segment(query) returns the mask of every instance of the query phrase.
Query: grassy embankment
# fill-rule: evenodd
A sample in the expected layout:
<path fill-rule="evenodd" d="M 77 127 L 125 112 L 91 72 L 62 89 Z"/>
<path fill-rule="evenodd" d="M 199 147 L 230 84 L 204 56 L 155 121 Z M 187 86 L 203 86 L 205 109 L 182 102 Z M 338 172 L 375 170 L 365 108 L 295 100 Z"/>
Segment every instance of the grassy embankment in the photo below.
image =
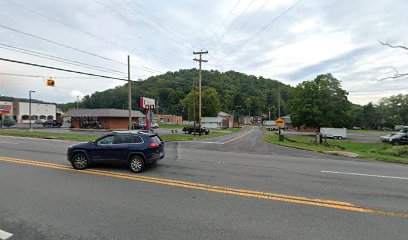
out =
<path fill-rule="evenodd" d="M 0 129 L 0 135 L 9 136 L 27 137 L 49 139 L 65 140 L 80 141 L 89 141 L 94 140 L 100 136 L 96 134 L 72 133 L 58 133 L 52 132 L 30 131 L 26 130 L 4 129 Z M 210 138 L 222 136 L 233 132 L 237 132 L 237 129 L 227 129 L 225 130 L 211 131 L 210 135 L 206 135 L 200 136 L 202 137 L 186 134 L 165 134 L 159 136 L 165 141 L 175 141 L 192 140 Z"/>
<path fill-rule="evenodd" d="M 277 134 L 268 134 L 263 137 L 264 141 L 275 144 L 301 149 L 325 153 L 329 152 L 332 154 L 341 155 L 341 152 L 349 152 L 357 154 L 359 157 L 399 163 L 408 163 L 408 146 L 394 146 L 382 143 L 362 143 L 344 140 L 334 140 L 328 139 L 326 143 L 320 144 L 316 144 L 313 136 L 285 136 L 285 141 L 279 141 Z"/>
<path fill-rule="evenodd" d="M 185 127 L 187 125 L 181 124 L 172 124 L 160 123 L 159 126 L 162 129 L 181 129 Z"/>
<path fill-rule="evenodd" d="M 373 130 L 352 130 L 351 129 L 347 130 L 348 133 L 359 134 L 372 134 L 381 135 L 385 135 L 398 132 L 399 131 L 389 131 Z"/>

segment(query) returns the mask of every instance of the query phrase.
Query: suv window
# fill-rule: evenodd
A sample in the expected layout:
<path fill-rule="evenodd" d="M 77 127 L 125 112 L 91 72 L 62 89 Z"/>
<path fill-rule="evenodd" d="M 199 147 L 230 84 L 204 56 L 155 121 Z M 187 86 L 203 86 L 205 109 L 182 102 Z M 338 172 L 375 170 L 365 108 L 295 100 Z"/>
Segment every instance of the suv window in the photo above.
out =
<path fill-rule="evenodd" d="M 129 143 L 142 143 L 143 141 L 141 137 L 140 136 L 132 135 L 131 138 L 131 142 Z"/>
<path fill-rule="evenodd" d="M 150 138 L 150 142 L 152 143 L 156 143 L 160 144 L 162 142 L 160 138 L 156 135 L 155 136 L 151 136 Z"/>
<path fill-rule="evenodd" d="M 131 143 L 131 137 L 132 136 L 128 135 L 119 134 L 114 136 L 113 144 L 122 144 Z"/>
<path fill-rule="evenodd" d="M 114 136 L 110 135 L 108 136 L 107 136 L 97 141 L 98 146 L 100 144 L 113 144 Z"/>

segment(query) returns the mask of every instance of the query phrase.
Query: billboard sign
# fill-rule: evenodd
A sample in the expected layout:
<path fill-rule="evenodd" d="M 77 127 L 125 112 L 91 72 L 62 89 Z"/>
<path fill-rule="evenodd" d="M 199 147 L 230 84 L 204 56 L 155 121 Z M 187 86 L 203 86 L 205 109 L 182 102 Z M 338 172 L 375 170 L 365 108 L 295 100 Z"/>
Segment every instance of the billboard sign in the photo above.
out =
<path fill-rule="evenodd" d="M 12 103 L 10 102 L 4 102 L 0 101 L 0 114 L 11 114 L 12 112 Z"/>
<path fill-rule="evenodd" d="M 155 100 L 150 98 L 141 97 L 140 100 L 140 106 L 141 108 L 145 108 L 147 106 L 155 106 Z"/>

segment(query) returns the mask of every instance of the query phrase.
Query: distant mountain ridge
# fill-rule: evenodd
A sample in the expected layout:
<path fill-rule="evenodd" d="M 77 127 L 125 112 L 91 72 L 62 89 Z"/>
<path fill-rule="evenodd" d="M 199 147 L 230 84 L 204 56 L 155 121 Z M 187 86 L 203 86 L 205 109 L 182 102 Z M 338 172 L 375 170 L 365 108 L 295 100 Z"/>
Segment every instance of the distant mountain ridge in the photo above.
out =
<path fill-rule="evenodd" d="M 289 98 L 289 92 L 292 87 L 276 80 L 253 76 L 233 71 L 230 71 L 222 73 L 214 70 L 203 70 L 202 86 L 205 88 L 210 87 L 216 89 L 220 99 L 222 111 L 230 113 L 234 111 L 242 115 L 258 115 L 267 114 L 270 110 L 272 116 L 276 115 L 278 104 L 278 91 L 280 91 L 281 101 L 281 108 L 282 114 L 289 113 L 286 104 Z M 151 77 L 143 81 L 132 82 L 132 97 L 133 109 L 139 110 L 139 97 L 142 96 L 157 99 L 160 113 L 182 115 L 187 115 L 180 102 L 189 92 L 193 90 L 194 82 L 197 82 L 197 92 L 198 88 L 199 71 L 196 69 L 187 69 L 174 72 L 168 72 L 164 74 Z M 85 96 L 80 103 L 80 108 L 110 108 L 127 109 L 127 84 L 121 86 L 111 89 Z M 76 107 L 76 103 L 58 105 L 64 110 Z"/>

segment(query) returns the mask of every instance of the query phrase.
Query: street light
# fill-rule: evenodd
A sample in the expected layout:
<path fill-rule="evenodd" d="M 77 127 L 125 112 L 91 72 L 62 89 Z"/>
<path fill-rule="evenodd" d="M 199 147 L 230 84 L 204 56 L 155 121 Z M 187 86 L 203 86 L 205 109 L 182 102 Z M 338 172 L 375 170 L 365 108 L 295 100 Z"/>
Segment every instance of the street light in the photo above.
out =
<path fill-rule="evenodd" d="M 29 93 L 29 128 L 31 132 L 32 130 L 32 125 L 31 120 L 32 122 L 31 109 L 31 94 L 37 92 L 35 91 L 30 90 Z"/>

